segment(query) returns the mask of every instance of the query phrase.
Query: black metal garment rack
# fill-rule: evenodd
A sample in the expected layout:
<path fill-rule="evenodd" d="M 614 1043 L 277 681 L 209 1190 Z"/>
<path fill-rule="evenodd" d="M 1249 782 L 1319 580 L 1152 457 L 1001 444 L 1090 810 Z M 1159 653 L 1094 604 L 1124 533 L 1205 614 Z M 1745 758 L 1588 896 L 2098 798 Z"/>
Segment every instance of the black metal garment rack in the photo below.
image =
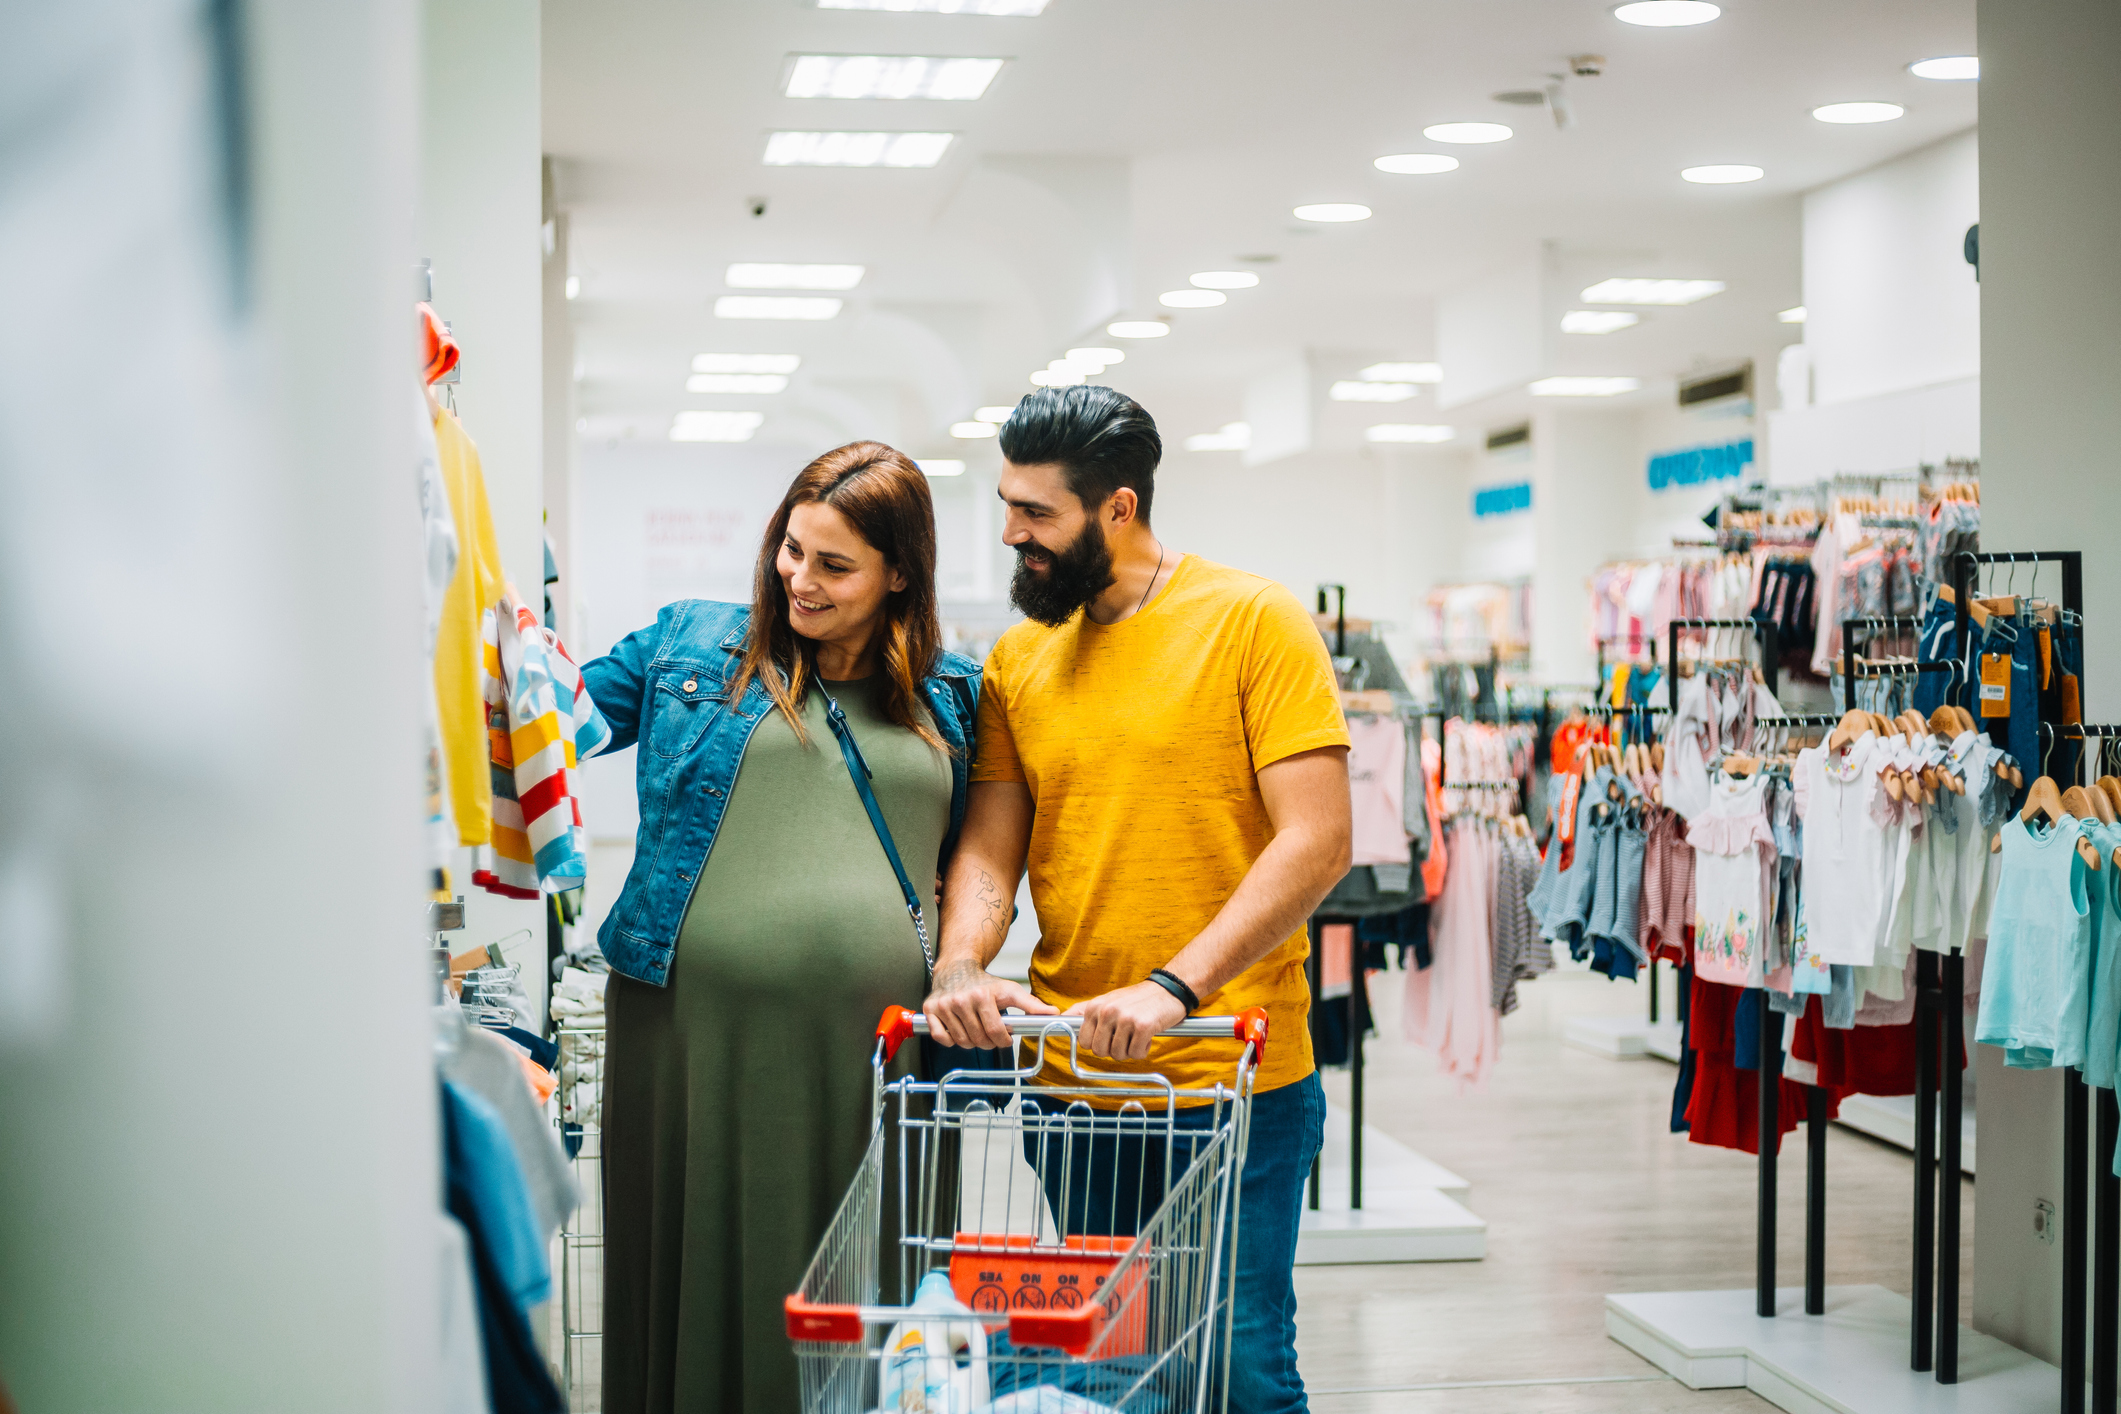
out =
<path fill-rule="evenodd" d="M 2062 1081 L 2064 1113 L 2063 1269 L 2060 1399 L 2061 1414 L 2084 1414 L 2086 1370 L 2089 1130 L 2087 1087 L 2078 1068 L 2065 1068 Z M 1957 1315 L 1959 1270 L 1961 1077 L 1955 1067 L 1946 1067 L 1942 1129 L 1944 1181 L 1942 1185 L 1936 1320 L 1936 1377 L 1939 1383 L 1957 1383 Z M 2107 1165 L 2102 1165 L 2099 1280 L 2092 1355 L 2095 1405 L 2104 1414 L 2116 1405 L 2116 1319 L 2121 1316 L 2121 1258 L 2116 1255 L 2117 1223 L 2106 1221 L 2107 1213 L 2121 1219 L 2121 1196 Z M 1952 563 L 1955 602 L 1954 657 L 1968 683 L 1977 681 L 1969 660 L 1970 605 L 1979 565 L 2056 563 L 2062 571 L 2062 609 L 2081 619 L 2083 608 L 2082 551 L 1958 553 Z M 1963 958 L 1955 954 L 1943 958 L 1942 992 L 1946 998 L 1964 998 Z M 1963 1042 L 1962 1000 L 1945 1008 L 1945 1046 L 1955 1048 Z M 2101 1102 L 2101 1136 L 2121 1126 L 2113 1115 L 2114 1097 L 2109 1091 Z M 2065 723 L 2060 734 L 2088 736 L 2092 731 Z"/>

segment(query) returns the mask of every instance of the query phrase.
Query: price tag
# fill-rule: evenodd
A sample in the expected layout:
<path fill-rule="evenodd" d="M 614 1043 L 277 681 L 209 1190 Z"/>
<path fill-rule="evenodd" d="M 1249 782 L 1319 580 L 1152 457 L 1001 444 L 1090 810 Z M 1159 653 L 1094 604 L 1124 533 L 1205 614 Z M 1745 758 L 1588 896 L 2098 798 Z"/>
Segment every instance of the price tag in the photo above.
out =
<path fill-rule="evenodd" d="M 1985 653 L 1981 655 L 1979 694 L 1982 717 L 1987 718 L 2007 718 L 2010 714 L 2010 693 L 2011 659 L 2009 654 Z"/>

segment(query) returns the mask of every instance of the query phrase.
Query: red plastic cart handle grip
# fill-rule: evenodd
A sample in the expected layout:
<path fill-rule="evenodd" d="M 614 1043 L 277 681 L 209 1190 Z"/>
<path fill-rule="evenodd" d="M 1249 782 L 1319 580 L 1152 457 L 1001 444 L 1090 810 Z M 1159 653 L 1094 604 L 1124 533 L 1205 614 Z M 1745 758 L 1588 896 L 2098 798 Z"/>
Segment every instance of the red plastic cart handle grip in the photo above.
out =
<path fill-rule="evenodd" d="M 883 1044 L 887 1061 L 894 1059 L 900 1046 L 914 1034 L 913 1017 L 915 1013 L 900 1005 L 892 1004 L 884 1010 L 875 1034 Z"/>
<path fill-rule="evenodd" d="M 1269 1027 L 1268 1014 L 1263 1007 L 1251 1007 L 1236 1015 L 1234 1027 L 1235 1037 L 1241 1042 L 1250 1042 L 1254 1047 L 1254 1067 L 1264 1066 Z"/>
<path fill-rule="evenodd" d="M 809 1303 L 792 1294 L 784 1300 L 787 1334 L 792 1341 L 860 1344 L 863 1339 L 864 1324 L 859 1306 Z"/>

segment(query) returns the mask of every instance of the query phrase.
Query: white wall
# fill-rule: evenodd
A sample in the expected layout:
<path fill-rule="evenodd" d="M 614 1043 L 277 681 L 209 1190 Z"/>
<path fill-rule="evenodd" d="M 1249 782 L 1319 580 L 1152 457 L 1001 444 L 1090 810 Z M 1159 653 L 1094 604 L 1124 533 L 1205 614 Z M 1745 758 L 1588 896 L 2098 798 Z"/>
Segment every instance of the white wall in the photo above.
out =
<path fill-rule="evenodd" d="M 2121 434 L 2121 277 L 2113 234 L 2121 228 L 2121 110 L 2113 103 L 2114 75 L 2121 70 L 2121 10 L 2063 0 L 1983 0 L 1978 13 L 1982 70 L 1982 412 L 1985 550 L 2085 549 L 2087 718 L 2111 721 L 2121 707 L 2121 571 L 2102 547 L 2121 516 L 2121 478 L 2114 470 Z M 1977 1327 L 2051 1360 L 2058 1355 L 2061 1246 L 2039 1244 L 2030 1227 L 2035 1200 L 2062 1201 L 2059 1075 L 2005 1071 L 1990 1054 L 1980 1060 L 1982 1167 L 1975 1233 L 1974 1314 Z"/>
<path fill-rule="evenodd" d="M 1806 194 L 1803 207 L 1803 278 L 1806 342 L 1812 357 L 1814 398 L 1824 405 L 1971 377 L 1980 371 L 1980 291 L 1962 255 L 1963 232 L 1979 219 L 1980 168 L 1977 135 L 1970 130 Z"/>

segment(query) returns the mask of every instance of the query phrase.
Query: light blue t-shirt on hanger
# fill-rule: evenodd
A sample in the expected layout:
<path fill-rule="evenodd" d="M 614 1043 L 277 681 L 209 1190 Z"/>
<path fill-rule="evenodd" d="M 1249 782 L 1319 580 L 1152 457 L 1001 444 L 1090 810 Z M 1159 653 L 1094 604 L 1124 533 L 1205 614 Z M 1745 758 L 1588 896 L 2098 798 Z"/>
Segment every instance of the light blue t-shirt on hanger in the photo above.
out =
<path fill-rule="evenodd" d="M 2052 828 L 2036 829 L 2021 819 L 2010 819 L 2001 829 L 2002 864 L 1990 922 L 1975 1040 L 2004 1048 L 2008 1066 L 2033 1069 L 2084 1064 L 2092 982 L 2092 932 L 2085 863 L 2075 849 L 2083 830 L 2077 820 L 2066 816 Z"/>

